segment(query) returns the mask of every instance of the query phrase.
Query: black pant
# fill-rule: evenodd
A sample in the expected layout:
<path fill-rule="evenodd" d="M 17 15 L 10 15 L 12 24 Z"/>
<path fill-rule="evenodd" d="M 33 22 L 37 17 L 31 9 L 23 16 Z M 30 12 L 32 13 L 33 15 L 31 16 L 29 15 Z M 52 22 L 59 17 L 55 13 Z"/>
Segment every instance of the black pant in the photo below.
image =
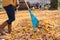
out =
<path fill-rule="evenodd" d="M 15 19 L 15 13 L 14 6 L 10 5 L 7 6 L 3 8 L 6 10 L 9 20 L 8 18 L 7 22 L 9 24 L 11 24 Z"/>

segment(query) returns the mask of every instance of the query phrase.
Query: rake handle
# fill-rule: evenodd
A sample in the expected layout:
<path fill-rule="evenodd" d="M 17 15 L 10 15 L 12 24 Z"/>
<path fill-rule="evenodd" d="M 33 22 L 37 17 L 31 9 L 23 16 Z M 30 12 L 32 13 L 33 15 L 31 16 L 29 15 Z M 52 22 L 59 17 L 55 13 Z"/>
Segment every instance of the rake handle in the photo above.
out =
<path fill-rule="evenodd" d="M 24 0 L 26 5 L 28 9 L 29 11 L 30 9 L 26 1 Z"/>

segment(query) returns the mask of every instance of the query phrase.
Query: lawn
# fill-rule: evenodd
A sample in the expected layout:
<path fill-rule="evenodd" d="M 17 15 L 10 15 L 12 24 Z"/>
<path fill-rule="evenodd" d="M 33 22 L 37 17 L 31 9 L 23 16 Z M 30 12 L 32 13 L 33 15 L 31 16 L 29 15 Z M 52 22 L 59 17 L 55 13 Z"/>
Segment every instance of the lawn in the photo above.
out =
<path fill-rule="evenodd" d="M 37 28 L 35 29 L 37 30 L 34 30 L 31 23 L 31 19 L 29 14 L 27 10 L 23 11 L 25 10 L 21 11 L 18 11 L 16 14 L 16 19 L 13 23 L 12 28 L 12 33 L 10 34 L 6 34 L 6 36 L 1 36 L 5 38 L 3 39 L 13 40 L 17 39 L 18 40 L 39 40 L 37 39 L 41 40 L 45 39 L 50 40 L 54 40 L 52 39 L 56 40 L 54 39 L 58 40 L 60 37 L 60 10 L 47 10 L 43 11 L 39 10 L 32 10 L 33 14 L 39 19 L 39 24 Z M 1 24 L 7 19 L 8 19 L 5 13 L 4 14 L 0 14 L 0 24 Z M 7 30 L 7 27 L 4 29 Z"/>

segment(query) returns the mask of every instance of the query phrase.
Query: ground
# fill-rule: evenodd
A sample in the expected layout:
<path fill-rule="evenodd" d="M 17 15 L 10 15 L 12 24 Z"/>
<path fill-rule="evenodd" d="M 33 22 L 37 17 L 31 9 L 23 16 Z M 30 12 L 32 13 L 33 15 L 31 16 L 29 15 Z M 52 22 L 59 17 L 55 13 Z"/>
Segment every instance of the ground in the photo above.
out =
<path fill-rule="evenodd" d="M 59 14 L 60 10 L 43 10 L 45 11 L 39 10 L 32 10 L 32 13 L 38 18 L 39 22 L 39 24 L 37 28 L 35 29 L 33 29 L 31 21 L 31 18 L 29 12 L 27 10 L 23 10 L 21 11 L 16 12 L 16 19 L 13 23 L 12 28 L 12 33 L 10 34 L 6 34 L 4 37 L 4 39 L 9 40 L 45 40 L 43 39 L 47 40 L 45 39 L 50 40 L 60 40 L 60 12 Z M 6 20 L 9 18 L 7 16 L 6 13 L 0 13 L 0 24 L 1 24 Z M 5 32 L 7 30 L 7 26 L 6 25 Z M 0 39 L 2 37 L 1 35 Z"/>

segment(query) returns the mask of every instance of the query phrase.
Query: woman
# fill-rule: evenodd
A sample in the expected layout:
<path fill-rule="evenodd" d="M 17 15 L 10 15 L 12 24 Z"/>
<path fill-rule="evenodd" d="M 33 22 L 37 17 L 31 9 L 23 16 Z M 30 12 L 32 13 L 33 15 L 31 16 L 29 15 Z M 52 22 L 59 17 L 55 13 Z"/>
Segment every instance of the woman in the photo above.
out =
<path fill-rule="evenodd" d="M 15 20 L 15 12 L 14 8 L 16 5 L 17 0 L 2 0 L 2 5 L 6 12 L 9 19 L 5 21 L 5 22 L 0 25 L 0 31 L 1 35 L 5 34 L 3 32 L 4 27 L 7 26 L 8 26 L 8 33 L 11 33 L 12 22 Z"/>

